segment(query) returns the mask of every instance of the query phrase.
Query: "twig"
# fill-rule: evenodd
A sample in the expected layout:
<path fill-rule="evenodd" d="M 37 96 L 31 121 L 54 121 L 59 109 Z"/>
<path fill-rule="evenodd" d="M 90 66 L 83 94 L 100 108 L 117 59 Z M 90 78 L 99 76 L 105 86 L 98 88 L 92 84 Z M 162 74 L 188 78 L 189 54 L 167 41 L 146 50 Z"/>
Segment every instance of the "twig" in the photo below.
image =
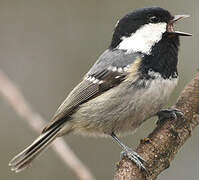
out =
<path fill-rule="evenodd" d="M 10 104 L 17 113 L 20 117 L 21 116 L 24 121 L 33 129 L 38 133 L 40 133 L 42 128 L 44 127 L 46 121 L 36 112 L 34 112 L 29 104 L 13 82 L 0 70 L 0 92 L 6 101 L 6 102 Z M 63 162 L 72 169 L 77 176 L 82 180 L 92 180 L 96 179 L 94 177 L 85 165 L 82 164 L 82 163 L 73 152 L 71 149 L 63 139 L 64 138 L 59 138 L 53 143 L 52 147 L 53 149 L 58 155 Z"/>
<path fill-rule="evenodd" d="M 148 137 L 141 141 L 136 151 L 147 161 L 147 165 L 149 172 L 147 173 L 141 170 L 139 170 L 137 166 L 126 159 L 121 160 L 117 168 L 114 180 L 152 180 L 156 179 L 159 174 L 164 170 L 170 166 L 170 163 L 174 158 L 177 152 L 191 135 L 192 130 L 199 124 L 199 71 L 194 79 L 187 85 L 179 97 L 175 107 L 180 110 L 184 113 L 184 117 L 180 118 L 176 120 L 169 119 L 154 129 L 154 130 Z"/>

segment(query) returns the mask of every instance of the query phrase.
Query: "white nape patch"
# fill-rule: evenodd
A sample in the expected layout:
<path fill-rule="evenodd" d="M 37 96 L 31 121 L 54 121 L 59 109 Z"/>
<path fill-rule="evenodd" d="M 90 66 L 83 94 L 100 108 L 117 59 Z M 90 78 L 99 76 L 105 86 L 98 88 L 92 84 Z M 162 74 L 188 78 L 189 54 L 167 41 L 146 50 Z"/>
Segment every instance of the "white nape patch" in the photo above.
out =
<path fill-rule="evenodd" d="M 161 40 L 162 36 L 163 33 L 166 32 L 167 23 L 160 23 L 152 24 L 154 23 L 150 23 L 145 25 L 144 25 L 140 28 L 134 33 L 132 33 L 130 37 L 122 37 L 121 40 L 122 40 L 121 43 L 115 48 L 120 49 L 127 50 L 128 53 L 133 52 L 141 52 L 145 54 L 150 55 L 152 47 L 158 42 Z"/>

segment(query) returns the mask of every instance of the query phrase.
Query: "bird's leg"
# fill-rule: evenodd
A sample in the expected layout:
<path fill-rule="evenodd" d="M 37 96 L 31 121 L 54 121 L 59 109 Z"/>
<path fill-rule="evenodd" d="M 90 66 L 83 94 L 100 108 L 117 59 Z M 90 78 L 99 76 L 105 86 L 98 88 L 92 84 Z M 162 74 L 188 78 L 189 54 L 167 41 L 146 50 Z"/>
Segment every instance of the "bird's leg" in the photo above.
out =
<path fill-rule="evenodd" d="M 145 163 L 145 160 L 143 158 L 130 148 L 128 147 L 120 141 L 120 140 L 113 132 L 111 135 L 116 142 L 122 147 L 123 151 L 121 152 L 121 156 L 125 156 L 129 158 L 132 161 L 140 168 L 144 169 L 146 172 L 147 170 L 143 164 L 144 161 Z"/>
<path fill-rule="evenodd" d="M 162 123 L 163 121 L 164 123 L 164 120 L 171 118 L 173 118 L 175 121 L 178 117 L 182 117 L 184 115 L 183 112 L 182 112 L 179 110 L 175 108 L 171 109 L 164 109 L 160 111 L 156 114 L 158 117 L 158 121 L 155 123 L 158 125 Z"/>

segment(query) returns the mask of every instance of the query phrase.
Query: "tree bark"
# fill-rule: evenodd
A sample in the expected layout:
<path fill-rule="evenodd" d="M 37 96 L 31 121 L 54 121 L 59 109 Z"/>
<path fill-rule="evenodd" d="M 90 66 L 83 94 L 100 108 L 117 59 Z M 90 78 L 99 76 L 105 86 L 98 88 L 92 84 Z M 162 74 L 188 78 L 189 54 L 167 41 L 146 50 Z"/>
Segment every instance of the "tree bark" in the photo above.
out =
<path fill-rule="evenodd" d="M 195 77 L 185 88 L 180 95 L 176 103 L 173 107 L 181 110 L 184 114 L 184 116 L 177 119 L 178 120 L 170 119 L 166 120 L 155 128 L 152 133 L 150 133 L 148 137 L 140 141 L 140 143 L 135 151 L 144 158 L 147 162 L 146 166 L 148 170 L 148 172 L 141 170 L 132 162 L 125 158 L 122 159 L 117 166 L 117 169 L 113 180 L 152 180 L 156 179 L 159 174 L 170 166 L 170 163 L 174 158 L 178 151 L 186 141 L 191 135 L 192 131 L 199 123 L 199 70 Z"/>

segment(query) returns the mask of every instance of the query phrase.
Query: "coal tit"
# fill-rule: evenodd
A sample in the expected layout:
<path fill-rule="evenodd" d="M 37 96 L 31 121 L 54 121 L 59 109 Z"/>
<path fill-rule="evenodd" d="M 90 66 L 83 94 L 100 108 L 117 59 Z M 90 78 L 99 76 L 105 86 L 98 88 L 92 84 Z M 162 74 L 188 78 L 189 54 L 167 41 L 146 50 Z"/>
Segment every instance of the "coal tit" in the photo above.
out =
<path fill-rule="evenodd" d="M 178 79 L 177 64 L 178 60 L 179 36 L 189 36 L 192 34 L 176 31 L 174 29 L 174 23 L 180 19 L 187 17 L 187 15 L 181 15 L 173 16 L 167 10 L 157 7 L 150 7 L 136 10 L 126 15 L 118 21 L 115 27 L 111 43 L 108 49 L 101 55 L 97 61 L 86 74 L 83 79 L 71 92 L 58 109 L 51 121 L 43 130 L 41 134 L 32 144 L 19 154 L 12 159 L 9 164 L 12 170 L 18 172 L 25 168 L 45 149 L 58 137 L 70 133 L 86 135 L 105 136 L 111 136 L 123 148 L 123 155 L 125 155 L 140 167 L 146 169 L 144 165 L 144 159 L 131 149 L 125 145 L 119 140 L 118 136 L 121 135 L 132 133 L 146 120 L 155 115 L 157 115 L 161 118 L 170 113 L 176 114 L 178 111 L 162 110 L 172 92 L 177 84 Z"/>

